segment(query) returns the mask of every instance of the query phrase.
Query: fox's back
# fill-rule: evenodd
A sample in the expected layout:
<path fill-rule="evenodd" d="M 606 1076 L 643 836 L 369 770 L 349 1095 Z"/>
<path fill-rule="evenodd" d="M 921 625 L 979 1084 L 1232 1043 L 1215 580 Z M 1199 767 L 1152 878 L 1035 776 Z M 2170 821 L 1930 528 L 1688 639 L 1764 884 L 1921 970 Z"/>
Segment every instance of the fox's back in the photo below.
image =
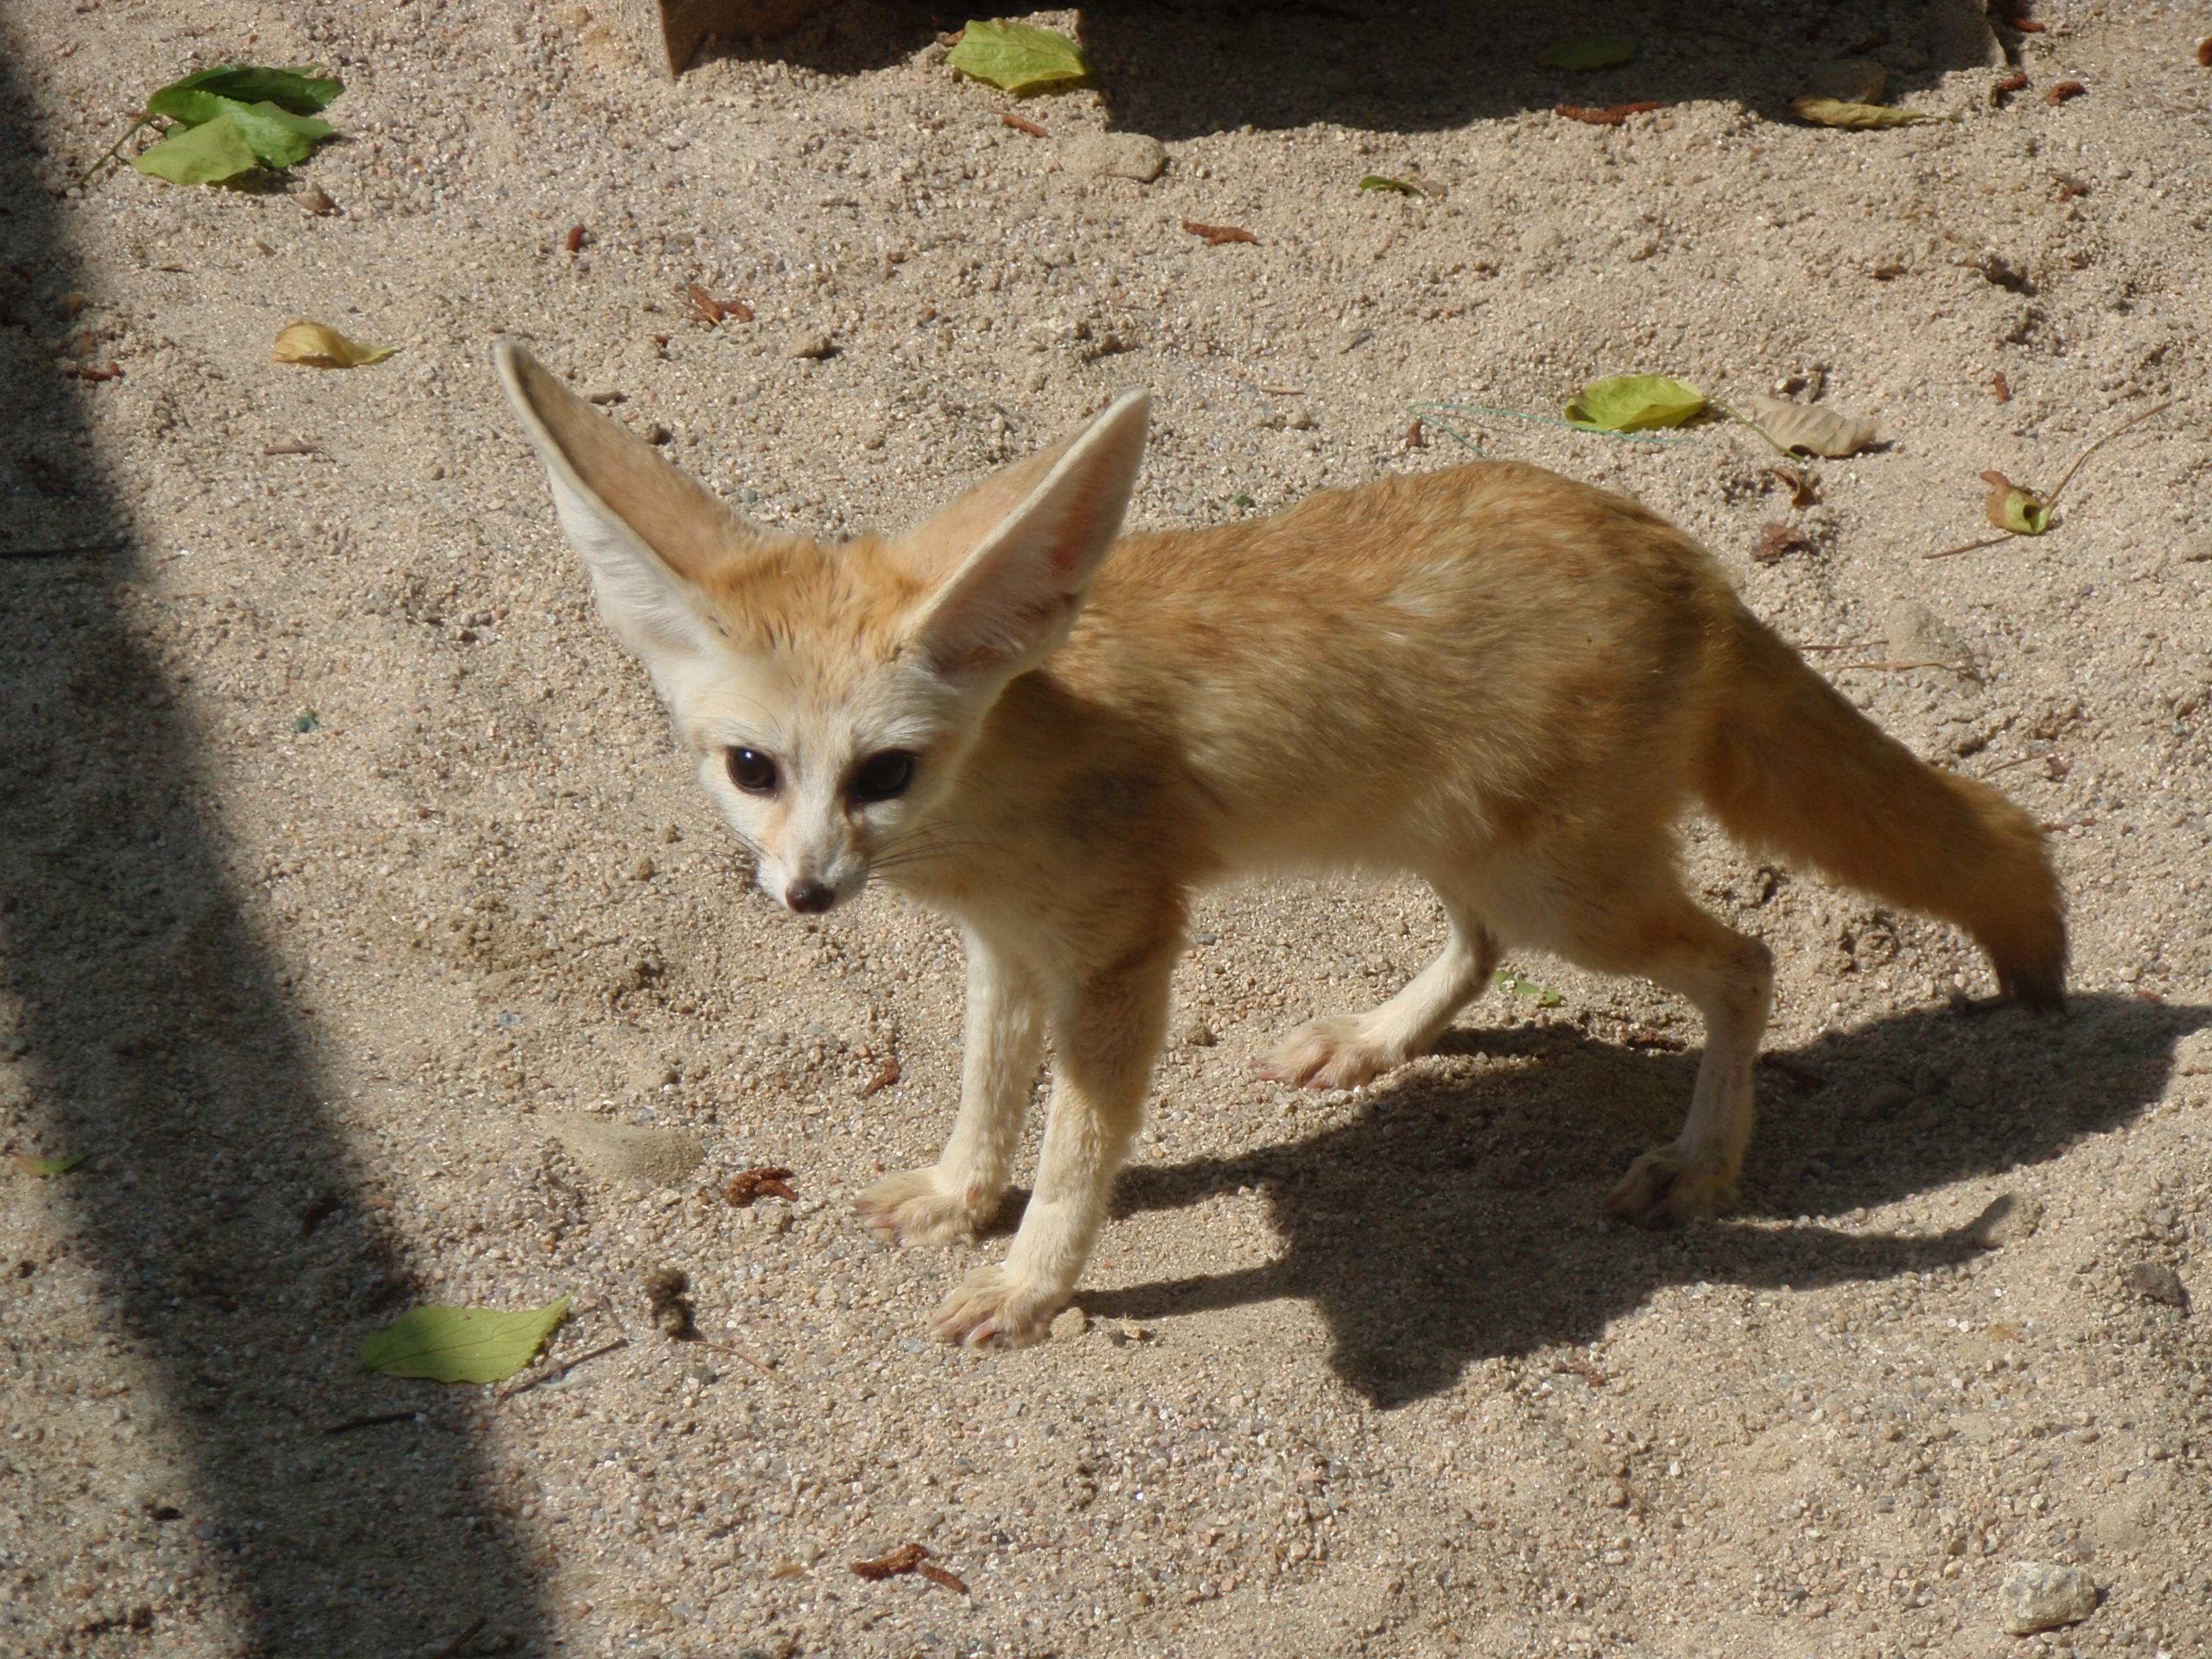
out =
<path fill-rule="evenodd" d="M 1380 861 L 1395 860 L 1389 827 L 1445 810 L 1490 836 L 1558 832 L 1561 813 L 1668 811 L 1685 787 L 1709 641 L 1735 610 L 1726 580 L 1698 544 L 1634 502 L 1527 465 L 1492 462 L 1323 493 L 1270 520 L 1125 538 L 1105 562 L 1074 634 L 1043 671 L 1060 691 L 1084 705 L 1125 711 L 1160 739 L 1218 810 L 1228 861 L 1316 856 L 1356 832 Z"/>

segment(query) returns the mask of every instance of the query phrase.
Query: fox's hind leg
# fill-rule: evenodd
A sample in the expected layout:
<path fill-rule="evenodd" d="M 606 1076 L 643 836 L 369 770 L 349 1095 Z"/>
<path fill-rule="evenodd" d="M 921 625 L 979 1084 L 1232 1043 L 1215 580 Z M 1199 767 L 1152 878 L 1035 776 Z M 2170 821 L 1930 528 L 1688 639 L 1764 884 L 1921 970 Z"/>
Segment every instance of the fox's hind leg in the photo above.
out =
<path fill-rule="evenodd" d="M 1362 1014 L 1326 1016 L 1307 1022 L 1287 1034 L 1258 1065 L 1261 1076 L 1291 1085 L 1327 1089 L 1355 1087 L 1429 1049 L 1459 1011 L 1486 986 L 1496 967 L 1499 947 L 1474 908 L 1437 889 L 1450 923 L 1448 940 L 1439 955 L 1391 1000 Z"/>
<path fill-rule="evenodd" d="M 1754 1070 L 1771 1005 L 1772 958 L 1765 944 L 1733 931 L 1697 908 L 1681 890 L 1668 847 L 1638 838 L 1637 843 L 1547 848 L 1540 868 L 1507 886 L 1498 901 L 1499 923 L 1509 939 L 1540 946 L 1594 970 L 1643 976 L 1691 1001 L 1705 1018 L 1706 1041 L 1688 1115 L 1676 1140 L 1639 1157 L 1605 1202 L 1608 1212 L 1645 1224 L 1712 1214 L 1730 1206 L 1755 1116 Z"/>

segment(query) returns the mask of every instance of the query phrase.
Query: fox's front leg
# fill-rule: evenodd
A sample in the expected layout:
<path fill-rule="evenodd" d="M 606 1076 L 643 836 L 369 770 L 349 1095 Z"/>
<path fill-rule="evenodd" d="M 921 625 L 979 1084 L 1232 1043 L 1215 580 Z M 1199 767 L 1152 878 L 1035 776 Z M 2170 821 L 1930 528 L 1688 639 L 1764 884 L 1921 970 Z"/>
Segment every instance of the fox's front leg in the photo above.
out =
<path fill-rule="evenodd" d="M 1081 988 L 1060 1023 L 1054 1093 L 1034 1191 L 1004 1266 L 977 1269 L 945 1300 L 933 1319 L 934 1332 L 943 1340 L 972 1346 L 1022 1346 L 1039 1340 L 1074 1290 L 1105 1218 L 1112 1184 L 1141 1122 L 1144 1097 L 1164 1030 L 1175 943 L 1170 942 L 1099 975 Z"/>
<path fill-rule="evenodd" d="M 940 1243 L 975 1236 L 994 1216 L 1008 1182 L 1012 1157 L 1018 1142 L 1042 1042 L 1042 1000 L 1035 977 L 1024 965 L 971 932 L 966 938 L 968 985 L 961 1103 L 953 1132 L 935 1165 L 891 1175 L 863 1190 L 855 1204 L 864 1220 L 907 1244 Z"/>

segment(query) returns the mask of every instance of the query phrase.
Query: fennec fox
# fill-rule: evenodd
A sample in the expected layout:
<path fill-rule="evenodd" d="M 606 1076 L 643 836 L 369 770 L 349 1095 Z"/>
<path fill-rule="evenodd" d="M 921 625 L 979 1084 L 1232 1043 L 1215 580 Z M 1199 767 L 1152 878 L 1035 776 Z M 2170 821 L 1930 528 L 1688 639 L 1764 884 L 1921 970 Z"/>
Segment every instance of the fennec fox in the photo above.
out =
<path fill-rule="evenodd" d="M 1707 1039 L 1686 1121 L 1676 1141 L 1637 1158 L 1607 1206 L 1639 1222 L 1705 1214 L 1730 1203 L 1753 1116 L 1753 1065 L 1771 1000 L 1769 951 L 1702 913 L 1681 890 L 1671 825 L 1693 800 L 1741 839 L 1970 932 L 2010 993 L 2036 1009 L 2061 1006 L 2066 946 L 2061 896 L 2037 826 L 1997 793 L 1926 765 L 1875 728 L 1745 609 L 1706 552 L 1639 504 L 1521 464 L 1478 464 L 1319 495 L 1278 518 L 1116 540 L 1146 435 L 1147 397 L 1133 391 L 1060 444 L 991 477 L 912 531 L 830 545 L 750 525 L 568 391 L 523 349 L 502 343 L 497 362 L 610 623 L 652 672 L 705 787 L 757 860 L 759 884 L 795 912 L 826 912 L 879 876 L 962 927 L 968 958 L 966 1049 L 957 1121 L 936 1164 L 882 1179 L 857 1200 L 866 1220 L 908 1244 L 970 1237 L 1000 1206 L 1045 1034 L 1056 1043 L 1056 1077 L 1036 1186 L 1004 1264 L 972 1272 L 933 1316 L 940 1338 L 976 1346 L 1033 1342 L 1076 1287 L 1139 1121 L 1194 887 L 1257 870 L 1334 868 L 1416 873 L 1432 887 L 1450 923 L 1442 954 L 1380 1007 L 1310 1020 L 1279 1040 L 1261 1069 L 1285 1084 L 1352 1087 L 1425 1050 L 1488 982 L 1503 946 L 1546 950 L 1596 970 L 1644 975 L 1700 1010 Z"/>

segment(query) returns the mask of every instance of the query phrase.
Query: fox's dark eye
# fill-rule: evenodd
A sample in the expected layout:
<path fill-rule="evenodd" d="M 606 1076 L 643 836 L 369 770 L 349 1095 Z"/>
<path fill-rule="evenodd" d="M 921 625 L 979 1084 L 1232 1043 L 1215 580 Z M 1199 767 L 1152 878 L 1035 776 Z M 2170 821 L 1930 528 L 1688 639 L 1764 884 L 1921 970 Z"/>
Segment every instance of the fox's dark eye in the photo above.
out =
<path fill-rule="evenodd" d="M 732 782 L 742 791 L 754 795 L 770 795 L 775 792 L 779 780 L 778 768 L 773 758 L 758 751 L 745 748 L 732 748 L 727 752 L 726 768 Z"/>
<path fill-rule="evenodd" d="M 866 805 L 894 799 L 907 792 L 915 770 L 915 757 L 909 751 L 890 749 L 873 755 L 862 763 L 854 775 L 850 787 L 851 797 L 857 804 Z"/>

